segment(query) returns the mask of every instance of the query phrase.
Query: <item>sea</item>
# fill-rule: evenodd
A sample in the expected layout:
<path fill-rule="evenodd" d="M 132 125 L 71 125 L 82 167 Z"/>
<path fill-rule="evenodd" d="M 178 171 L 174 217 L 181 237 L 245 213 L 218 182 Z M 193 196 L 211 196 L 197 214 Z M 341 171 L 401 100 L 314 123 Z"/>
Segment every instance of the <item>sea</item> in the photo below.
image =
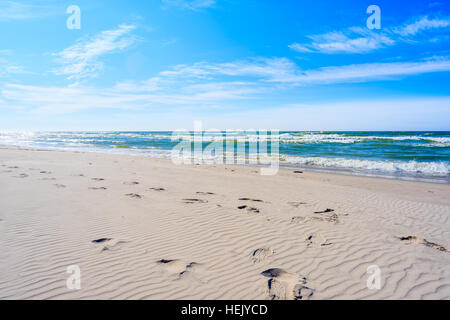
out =
<path fill-rule="evenodd" d="M 341 131 L 336 132 L 296 131 L 281 131 L 271 135 L 278 140 L 279 163 L 281 167 L 297 168 L 362 175 L 442 182 L 450 183 L 450 132 L 419 131 L 415 132 Z M 170 158 L 173 150 L 180 142 L 196 141 L 192 132 L 150 131 L 78 131 L 46 132 L 0 131 L 0 145 L 11 145 L 36 148 L 73 150 L 78 151 L 123 154 L 161 158 Z M 213 142 L 234 143 L 236 151 L 239 146 L 247 146 L 247 152 L 258 152 L 260 151 L 248 148 L 249 143 L 260 140 L 261 132 L 234 131 L 228 132 L 202 132 L 200 143 L 204 149 Z"/>

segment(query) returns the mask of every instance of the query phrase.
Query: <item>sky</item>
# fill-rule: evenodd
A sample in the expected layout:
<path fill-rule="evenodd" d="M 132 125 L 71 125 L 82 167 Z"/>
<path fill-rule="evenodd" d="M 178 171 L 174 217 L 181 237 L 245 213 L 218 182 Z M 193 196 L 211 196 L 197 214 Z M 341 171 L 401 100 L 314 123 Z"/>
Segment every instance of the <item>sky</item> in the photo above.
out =
<path fill-rule="evenodd" d="M 21 130 L 157 130 L 192 129 L 194 120 L 202 121 L 204 129 L 352 130 L 425 130 L 450 131 L 450 3 L 444 0 L 418 1 L 360 1 L 178 0 L 91 0 L 87 1 L 35 0 L 30 1 L 0 0 L 0 131 Z M 380 9 L 379 19 L 375 19 L 377 11 L 367 9 L 374 4 Z"/>

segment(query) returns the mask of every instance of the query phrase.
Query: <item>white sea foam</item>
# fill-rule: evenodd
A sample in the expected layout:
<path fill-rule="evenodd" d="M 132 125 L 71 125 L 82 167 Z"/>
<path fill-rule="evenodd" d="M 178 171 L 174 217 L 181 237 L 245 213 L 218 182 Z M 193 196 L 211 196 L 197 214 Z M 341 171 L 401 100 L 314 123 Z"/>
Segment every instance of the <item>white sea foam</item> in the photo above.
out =
<path fill-rule="evenodd" d="M 327 143 L 348 144 L 372 141 L 386 140 L 397 141 L 415 141 L 424 147 L 445 147 L 450 146 L 450 137 L 437 137 L 412 135 L 406 136 L 384 135 L 379 136 L 375 135 L 367 136 L 336 133 L 328 134 L 313 132 L 285 133 L 269 135 L 265 137 L 255 133 L 238 131 L 230 131 L 225 134 L 222 132 L 208 132 L 207 130 L 201 138 L 203 142 L 213 142 L 231 140 L 239 142 L 248 142 L 262 141 L 270 139 L 279 139 L 280 143 L 305 144 L 314 144 Z M 101 139 L 116 138 L 134 139 L 132 138 L 156 140 L 172 139 L 188 141 L 192 141 L 199 138 L 187 132 L 171 134 L 151 132 L 134 133 L 124 132 L 39 132 L 10 132 L 0 131 L 0 142 L 19 142 L 30 141 L 37 137 L 42 140 L 61 139 L 65 139 L 89 141 L 88 139 L 92 139 L 92 141 L 108 141 Z M 432 142 L 427 144 L 426 142 Z"/>
<path fill-rule="evenodd" d="M 227 132 L 227 134 L 218 133 L 218 134 L 205 133 L 201 138 L 202 142 L 213 142 L 231 140 L 239 142 L 247 142 L 262 141 L 277 138 L 281 143 L 306 144 L 334 143 L 349 144 L 363 142 L 384 140 L 401 141 L 423 141 L 435 142 L 435 145 L 431 144 L 427 145 L 423 143 L 423 146 L 450 146 L 450 137 L 409 136 L 362 136 L 334 133 L 336 134 L 306 133 L 291 133 L 273 134 L 266 137 L 256 134 L 251 134 L 243 132 Z M 184 134 L 173 134 L 172 139 L 188 141 L 192 141 L 200 138 L 190 134 L 182 133 Z M 165 136 L 151 135 L 151 138 L 168 138 Z"/>
<path fill-rule="evenodd" d="M 356 170 L 371 171 L 375 171 L 387 173 L 412 174 L 420 174 L 436 176 L 446 176 L 450 174 L 450 166 L 448 163 L 440 162 L 428 162 L 406 161 L 391 161 L 369 160 L 337 158 L 315 157 L 282 156 L 286 163 L 321 168 L 330 168 Z"/>

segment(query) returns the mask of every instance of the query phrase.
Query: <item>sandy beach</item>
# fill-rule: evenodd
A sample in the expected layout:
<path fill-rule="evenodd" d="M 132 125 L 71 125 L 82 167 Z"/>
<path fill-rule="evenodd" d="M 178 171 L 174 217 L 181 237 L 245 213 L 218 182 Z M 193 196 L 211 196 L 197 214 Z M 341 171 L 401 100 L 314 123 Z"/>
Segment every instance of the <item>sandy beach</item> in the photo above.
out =
<path fill-rule="evenodd" d="M 450 299 L 450 184 L 411 181 L 287 169 L 281 169 L 275 176 L 262 176 L 256 167 L 213 165 L 176 165 L 168 160 L 122 155 L 29 149 L 3 146 L 0 152 L 0 299 Z M 81 269 L 81 290 L 67 289 L 67 268 L 74 265 Z M 380 272 L 380 288 L 368 289 L 368 266 L 376 266 Z"/>

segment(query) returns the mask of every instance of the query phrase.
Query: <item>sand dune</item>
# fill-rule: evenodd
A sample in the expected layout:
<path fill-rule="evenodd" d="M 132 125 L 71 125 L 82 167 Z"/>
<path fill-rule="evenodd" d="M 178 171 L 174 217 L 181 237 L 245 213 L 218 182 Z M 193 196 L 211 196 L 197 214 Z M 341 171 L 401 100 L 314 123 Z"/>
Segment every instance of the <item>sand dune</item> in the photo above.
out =
<path fill-rule="evenodd" d="M 212 165 L 174 165 L 170 161 L 128 156 L 37 150 L 1 147 L 0 155 L 0 299 L 450 299 L 450 186 L 446 184 L 418 182 L 313 172 L 282 169 L 274 176 L 261 176 L 253 167 Z M 81 271 L 81 290 L 71 290 L 66 287 L 67 266 L 78 265 Z M 367 267 L 377 265 L 382 273 L 380 290 L 367 288 Z"/>

